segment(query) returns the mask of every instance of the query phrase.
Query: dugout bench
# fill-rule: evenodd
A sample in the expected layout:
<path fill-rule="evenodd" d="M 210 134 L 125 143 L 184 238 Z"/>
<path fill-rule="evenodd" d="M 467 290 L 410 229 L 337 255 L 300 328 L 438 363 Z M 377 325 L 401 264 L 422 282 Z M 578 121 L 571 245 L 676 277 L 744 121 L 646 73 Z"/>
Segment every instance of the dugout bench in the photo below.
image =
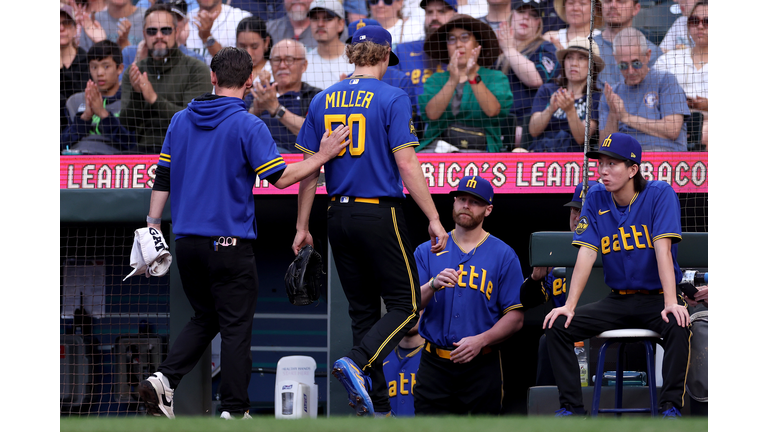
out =
<path fill-rule="evenodd" d="M 570 282 L 579 249 L 572 245 L 573 232 L 536 232 L 531 234 L 529 246 L 529 262 L 532 267 L 566 267 L 566 280 Z M 708 233 L 683 233 L 682 240 L 678 245 L 677 262 L 681 269 L 706 269 L 708 265 Z M 528 414 L 552 416 L 559 408 L 558 390 L 556 386 L 529 387 L 528 396 Z M 599 252 L 585 288 L 579 300 L 579 306 L 600 300 L 610 294 L 610 288 L 605 284 L 602 268 L 602 259 Z M 624 387 L 624 407 L 640 407 L 647 406 L 647 387 Z M 526 320 L 532 319 L 542 322 L 544 317 L 551 309 L 551 302 L 526 311 Z M 612 407 L 614 403 L 614 388 L 603 386 L 600 408 Z M 590 377 L 594 373 L 599 344 L 589 344 L 588 340 L 586 344 L 590 354 L 589 371 Z M 590 386 L 582 388 L 585 409 L 592 412 L 593 383 L 590 378 Z M 686 395 L 686 404 L 682 411 L 683 415 L 689 415 L 689 403 Z M 611 354 L 607 358 L 614 358 Z"/>

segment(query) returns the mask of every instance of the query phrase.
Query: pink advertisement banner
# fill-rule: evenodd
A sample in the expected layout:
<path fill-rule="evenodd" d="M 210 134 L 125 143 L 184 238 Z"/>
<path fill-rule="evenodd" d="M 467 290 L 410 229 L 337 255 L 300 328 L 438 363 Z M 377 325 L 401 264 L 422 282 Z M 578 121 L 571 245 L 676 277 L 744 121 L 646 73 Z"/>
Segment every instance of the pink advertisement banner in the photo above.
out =
<path fill-rule="evenodd" d="M 466 175 L 478 175 L 492 182 L 496 193 L 511 194 L 572 193 L 574 186 L 582 180 L 583 153 L 459 153 L 453 154 L 418 154 L 428 186 L 432 194 L 447 194 L 457 186 L 460 178 Z M 158 155 L 121 155 L 117 156 L 60 156 L 60 189 L 137 189 L 152 188 L 158 159 Z M 688 152 L 657 152 L 644 154 L 640 172 L 648 179 L 666 181 L 679 193 L 708 193 L 708 153 Z M 298 184 L 281 190 L 274 187 L 264 180 L 257 180 L 253 190 L 254 194 L 298 194 Z M 589 179 L 597 179 L 597 160 L 590 160 L 588 170 Z M 300 154 L 284 154 L 285 163 L 296 163 L 304 157 Z M 320 185 L 317 193 L 326 194 L 325 186 Z"/>

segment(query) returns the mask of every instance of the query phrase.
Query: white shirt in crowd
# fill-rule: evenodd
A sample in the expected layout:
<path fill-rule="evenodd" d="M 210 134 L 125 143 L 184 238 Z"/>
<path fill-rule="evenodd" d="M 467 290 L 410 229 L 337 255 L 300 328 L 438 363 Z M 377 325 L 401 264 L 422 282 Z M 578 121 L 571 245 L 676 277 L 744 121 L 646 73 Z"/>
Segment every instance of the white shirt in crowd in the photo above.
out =
<path fill-rule="evenodd" d="M 692 98 L 696 96 L 708 98 L 708 64 L 704 64 L 700 70 L 696 68 L 691 57 L 691 48 L 670 51 L 658 58 L 654 66 L 655 69 L 672 73 L 676 77 L 679 84 L 685 92 L 687 98 Z"/>
<path fill-rule="evenodd" d="M 467 4 L 463 5 L 458 5 L 458 14 L 466 14 L 478 19 L 488 15 L 488 7 L 487 0 L 467 0 Z"/>
<path fill-rule="evenodd" d="M 243 19 L 252 15 L 251 13 L 237 8 L 234 8 L 226 4 L 221 4 L 222 9 L 218 16 L 214 21 L 211 30 L 212 37 L 223 47 L 227 47 L 236 46 L 236 29 L 239 22 Z M 208 50 L 204 45 L 205 41 L 202 41 L 199 36 L 197 27 L 194 23 L 200 9 L 189 13 L 190 23 L 190 32 L 186 46 L 190 49 L 203 56 L 210 67 L 212 56 Z"/>
<path fill-rule="evenodd" d="M 340 74 L 350 75 L 355 69 L 354 64 L 350 64 L 345 54 L 335 59 L 330 60 L 324 59 L 318 54 L 316 49 L 307 53 L 308 66 L 302 80 L 310 85 L 324 90 L 330 86 L 340 81 Z"/>
<path fill-rule="evenodd" d="M 677 45 L 683 45 L 690 47 L 694 45 L 688 36 L 687 21 L 687 16 L 680 16 L 673 24 L 670 28 L 659 46 L 664 51 L 676 50 Z"/>
<path fill-rule="evenodd" d="M 394 50 L 398 44 L 425 39 L 424 25 L 423 27 L 424 20 L 423 17 L 421 21 L 414 19 L 409 19 L 405 22 L 401 19 L 398 20 L 393 27 L 387 29 L 390 33 L 392 37 L 392 49 Z"/>

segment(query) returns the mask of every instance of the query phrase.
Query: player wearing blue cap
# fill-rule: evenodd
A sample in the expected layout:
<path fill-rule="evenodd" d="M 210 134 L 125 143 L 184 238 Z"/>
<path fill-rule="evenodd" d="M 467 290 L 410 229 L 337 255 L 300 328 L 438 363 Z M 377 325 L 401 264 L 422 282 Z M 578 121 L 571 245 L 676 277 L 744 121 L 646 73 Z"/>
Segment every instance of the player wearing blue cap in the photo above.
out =
<path fill-rule="evenodd" d="M 683 277 L 676 260 L 678 243 L 682 238 L 679 199 L 669 184 L 662 181 L 646 181 L 640 173 L 641 146 L 633 136 L 614 132 L 605 138 L 597 151 L 588 152 L 586 156 L 599 160 L 598 170 L 602 183 L 590 188 L 571 244 L 579 248 L 566 304 L 551 311 L 544 319 L 548 347 L 560 396 L 559 416 L 585 413 L 582 397 L 577 360 L 573 353 L 573 344 L 608 330 L 624 328 L 647 328 L 662 335 L 665 350 L 662 368 L 664 380 L 659 400 L 664 417 L 678 417 L 683 404 L 690 346 L 689 316 L 682 297 L 677 294 L 677 285 Z M 611 288 L 611 294 L 598 302 L 576 307 L 598 253 L 602 256 L 605 283 Z"/>
<path fill-rule="evenodd" d="M 523 326 L 523 315 L 519 289 L 523 281 L 519 259 L 512 248 L 483 229 L 483 221 L 492 213 L 493 189 L 490 182 L 478 176 L 467 176 L 462 178 L 456 191 L 452 192 L 454 199 L 452 216 L 456 224 L 443 251 L 435 253 L 428 242 L 419 245 L 415 254 L 421 286 L 421 293 L 424 310 L 419 327 L 420 333 L 425 338 L 425 347 L 416 377 L 414 401 L 416 415 L 461 414 L 497 414 L 501 413 L 503 397 L 501 359 L 497 346 Z"/>
<path fill-rule="evenodd" d="M 521 287 L 521 301 L 525 310 L 532 308 L 545 303 L 551 299 L 554 307 L 560 307 L 565 304 L 567 296 L 567 286 L 565 277 L 556 277 L 552 268 L 534 266 L 531 277 L 527 278 Z M 536 386 L 555 385 L 555 380 L 553 375 L 548 351 L 546 345 L 546 336 L 542 335 L 539 341 L 538 356 L 538 363 L 536 381 Z M 570 208 L 569 217 L 570 232 L 574 232 L 580 217 L 583 199 L 590 188 L 598 184 L 598 182 L 590 180 L 585 190 L 583 182 L 579 183 L 576 187 L 571 201 L 563 205 Z"/>
<path fill-rule="evenodd" d="M 341 282 L 349 304 L 354 345 L 347 355 L 334 363 L 333 373 L 348 390 L 350 402 L 358 415 L 387 414 L 390 410 L 386 381 L 382 367 L 383 360 L 417 321 L 421 298 L 417 283 L 419 279 L 401 205 L 404 199 L 403 184 L 429 220 L 429 233 L 434 253 L 444 249 L 448 236 L 441 224 L 414 149 L 418 144 L 411 118 L 411 105 L 405 92 L 380 81 L 388 66 L 397 64 L 398 58 L 391 51 L 391 35 L 384 27 L 368 25 L 356 30 L 345 54 L 356 67 L 353 75 L 321 92 L 313 99 L 306 119 L 299 133 L 296 145 L 308 157 L 317 151 L 323 133 L 340 125 L 347 125 L 351 131 L 347 145 L 331 163 L 325 163 L 326 186 L 330 201 L 327 214 L 328 236 Z M 307 227 L 316 189 L 318 172 L 301 182 L 299 191 L 297 229 L 293 247 L 296 254 L 303 245 L 314 243 Z M 381 298 L 389 311 L 381 317 Z"/>

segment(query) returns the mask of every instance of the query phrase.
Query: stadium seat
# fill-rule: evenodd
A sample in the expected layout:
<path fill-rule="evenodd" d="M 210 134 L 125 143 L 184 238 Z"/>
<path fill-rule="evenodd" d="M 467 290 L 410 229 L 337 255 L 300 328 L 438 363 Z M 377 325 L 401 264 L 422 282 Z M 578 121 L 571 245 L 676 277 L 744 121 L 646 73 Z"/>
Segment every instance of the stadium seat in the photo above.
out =
<path fill-rule="evenodd" d="M 705 151 L 701 143 L 704 115 L 700 112 L 691 112 L 690 116 L 685 116 L 685 122 L 687 130 L 687 145 L 688 151 Z"/>
<path fill-rule="evenodd" d="M 599 413 L 615 413 L 618 417 L 622 413 L 645 413 L 650 412 L 653 417 L 657 416 L 656 374 L 653 345 L 660 342 L 661 336 L 654 331 L 643 329 L 618 329 L 604 332 L 595 337 L 606 339 L 600 349 L 595 380 L 595 388 L 593 393 L 592 416 L 597 417 Z M 622 408 L 624 347 L 629 343 L 641 343 L 645 345 L 646 359 L 648 370 L 648 386 L 650 398 L 650 404 L 648 408 Z M 607 348 L 613 343 L 618 343 L 616 367 L 615 408 L 600 409 L 601 387 Z"/>

